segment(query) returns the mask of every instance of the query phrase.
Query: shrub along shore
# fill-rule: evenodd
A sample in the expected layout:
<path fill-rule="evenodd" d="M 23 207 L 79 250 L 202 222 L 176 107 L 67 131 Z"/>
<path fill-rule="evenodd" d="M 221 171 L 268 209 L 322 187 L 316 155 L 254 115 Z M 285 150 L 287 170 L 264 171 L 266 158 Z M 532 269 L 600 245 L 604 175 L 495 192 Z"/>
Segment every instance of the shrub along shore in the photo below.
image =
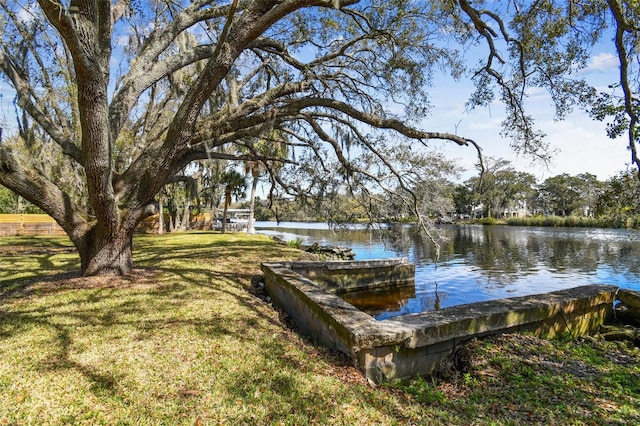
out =
<path fill-rule="evenodd" d="M 504 219 L 488 218 L 473 219 L 468 222 L 472 223 L 490 225 L 504 224 L 512 226 L 560 227 L 608 228 L 621 229 L 640 229 L 640 216 L 605 216 L 596 218 L 592 217 L 578 216 L 545 216 L 540 215 L 536 216 L 522 217 Z"/>
<path fill-rule="evenodd" d="M 297 333 L 286 316 L 276 311 L 253 287 L 260 262 L 299 258 L 303 252 L 265 237 L 240 234 L 186 233 L 160 236 L 136 236 L 134 243 L 135 273 L 126 277 L 78 277 L 79 260 L 69 240 L 62 237 L 0 238 L 0 424 L 88 424 L 283 425 L 510 424 L 640 424 L 640 350 L 631 342 L 607 342 L 596 339 L 542 341 L 532 336 L 510 335 L 470 342 L 459 349 L 454 362 L 444 364 L 436 377 L 374 387 L 368 384 L 343 355 L 317 346 Z"/>

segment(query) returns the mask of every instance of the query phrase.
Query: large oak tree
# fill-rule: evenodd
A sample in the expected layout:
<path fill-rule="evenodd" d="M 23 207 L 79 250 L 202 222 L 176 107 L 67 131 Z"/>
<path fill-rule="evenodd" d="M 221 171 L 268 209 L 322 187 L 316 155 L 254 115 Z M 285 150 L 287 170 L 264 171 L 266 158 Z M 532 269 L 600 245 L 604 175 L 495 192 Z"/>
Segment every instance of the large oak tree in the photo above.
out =
<path fill-rule="evenodd" d="M 386 158 L 382 146 L 392 143 L 416 150 L 438 139 L 464 145 L 476 143 L 463 136 L 439 131 L 438 124 L 424 121 L 430 107 L 429 86 L 436 71 L 473 79 L 478 89 L 471 94 L 469 107 L 484 106 L 498 99 L 507 107 L 505 134 L 514 138 L 514 148 L 545 157 L 545 145 L 525 110 L 528 85 L 547 88 L 561 117 L 578 101 L 587 101 L 594 91 L 569 76 L 586 63 L 591 45 L 599 39 L 612 11 L 621 27 L 619 52 L 635 29 L 630 6 L 618 1 L 549 1 L 521 2 L 370 0 L 175 0 L 171 1 L 103 0 L 0 0 L 0 23 L 3 35 L 0 47 L 0 71 L 15 91 L 19 134 L 6 135 L 0 144 L 0 183 L 46 211 L 63 227 L 79 251 L 83 274 L 126 273 L 132 269 L 132 238 L 136 225 L 154 211 L 154 198 L 165 184 L 194 160 L 224 158 L 263 162 L 266 166 L 282 159 L 267 158 L 245 142 L 275 129 L 287 134 L 291 155 L 287 162 L 296 165 L 312 157 L 321 165 L 330 153 L 341 163 L 345 178 L 369 184 L 379 179 L 360 163 L 358 153 L 366 152 L 379 157 L 385 176 L 397 174 L 392 159 Z M 273 181 L 286 188 L 294 187 L 279 173 Z M 633 113 L 633 89 L 624 107 Z M 634 51 L 622 50 L 627 66 Z M 245 145 L 245 149 L 222 149 L 230 144 Z M 631 115 L 632 129 L 638 120 Z"/>

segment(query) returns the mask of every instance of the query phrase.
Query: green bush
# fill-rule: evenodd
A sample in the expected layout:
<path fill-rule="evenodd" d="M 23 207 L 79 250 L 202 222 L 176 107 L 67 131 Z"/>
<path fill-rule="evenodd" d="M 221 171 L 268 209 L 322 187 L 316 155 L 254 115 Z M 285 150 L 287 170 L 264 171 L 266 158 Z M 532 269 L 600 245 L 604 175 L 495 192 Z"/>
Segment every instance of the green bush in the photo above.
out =
<path fill-rule="evenodd" d="M 298 249 L 301 249 L 302 247 L 303 239 L 300 237 L 298 237 L 294 240 L 290 240 L 287 242 L 287 246 Z"/>
<path fill-rule="evenodd" d="M 640 229 L 640 215 L 610 215 L 597 218 L 580 216 L 569 216 L 565 217 L 551 216 L 538 216 L 519 218 L 511 218 L 506 221 L 507 225 L 514 226 L 533 226 L 556 227 L 578 227 L 601 228 L 615 228 Z M 481 219 L 481 221 L 487 221 L 478 223 L 495 224 L 495 218 L 492 223 L 487 223 L 489 218 Z"/>
<path fill-rule="evenodd" d="M 479 219 L 478 219 L 477 223 L 479 224 L 486 225 L 494 225 L 498 222 L 497 221 L 495 218 L 491 217 L 487 217 Z"/>

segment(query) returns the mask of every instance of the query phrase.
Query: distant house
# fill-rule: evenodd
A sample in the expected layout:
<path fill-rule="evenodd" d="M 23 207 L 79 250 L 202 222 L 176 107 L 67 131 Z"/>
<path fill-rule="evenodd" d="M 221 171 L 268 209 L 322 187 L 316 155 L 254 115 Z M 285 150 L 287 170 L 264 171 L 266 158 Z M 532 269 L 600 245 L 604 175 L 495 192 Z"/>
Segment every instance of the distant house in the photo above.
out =
<path fill-rule="evenodd" d="M 471 213 L 471 217 L 474 218 L 482 218 L 484 214 L 484 205 L 482 204 L 478 204 L 480 205 L 476 205 L 472 206 Z"/>
<path fill-rule="evenodd" d="M 504 209 L 505 210 L 500 211 L 500 218 L 511 218 L 526 217 L 531 215 L 531 214 L 528 208 L 526 200 L 522 200 L 514 203 L 508 208 Z"/>
<path fill-rule="evenodd" d="M 512 205 L 508 207 L 500 208 L 491 211 L 493 217 L 508 219 L 507 218 L 527 217 L 532 215 L 531 211 L 528 208 L 526 200 L 523 200 L 512 203 Z M 479 204 L 472 207 L 471 213 L 471 217 L 476 218 L 480 218 L 484 217 L 485 207 L 483 204 Z"/>

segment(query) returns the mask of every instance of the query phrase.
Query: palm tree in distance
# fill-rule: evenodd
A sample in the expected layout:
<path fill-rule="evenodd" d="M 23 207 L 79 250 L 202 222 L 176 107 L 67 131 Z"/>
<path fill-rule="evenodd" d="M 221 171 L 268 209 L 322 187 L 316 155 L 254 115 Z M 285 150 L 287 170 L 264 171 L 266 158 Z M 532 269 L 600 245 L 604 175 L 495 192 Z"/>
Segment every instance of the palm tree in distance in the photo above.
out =
<path fill-rule="evenodd" d="M 276 129 L 272 129 L 260 138 L 255 138 L 247 141 L 246 148 L 252 155 L 258 157 L 269 158 L 260 160 L 254 159 L 245 161 L 245 175 L 251 175 L 252 177 L 249 204 L 250 211 L 247 232 L 249 234 L 254 234 L 255 230 L 254 226 L 255 220 L 255 200 L 257 189 L 257 185 L 261 176 L 267 169 L 274 173 L 278 173 L 282 167 L 283 161 L 288 155 L 288 142 L 285 134 Z"/>
<path fill-rule="evenodd" d="M 229 204 L 230 206 L 232 195 L 237 199 L 245 196 L 246 183 L 244 177 L 237 171 L 232 169 L 224 172 L 221 178 L 221 183 L 225 185 L 223 215 L 221 229 L 221 233 L 226 233 L 227 221 L 227 215 Z"/>

